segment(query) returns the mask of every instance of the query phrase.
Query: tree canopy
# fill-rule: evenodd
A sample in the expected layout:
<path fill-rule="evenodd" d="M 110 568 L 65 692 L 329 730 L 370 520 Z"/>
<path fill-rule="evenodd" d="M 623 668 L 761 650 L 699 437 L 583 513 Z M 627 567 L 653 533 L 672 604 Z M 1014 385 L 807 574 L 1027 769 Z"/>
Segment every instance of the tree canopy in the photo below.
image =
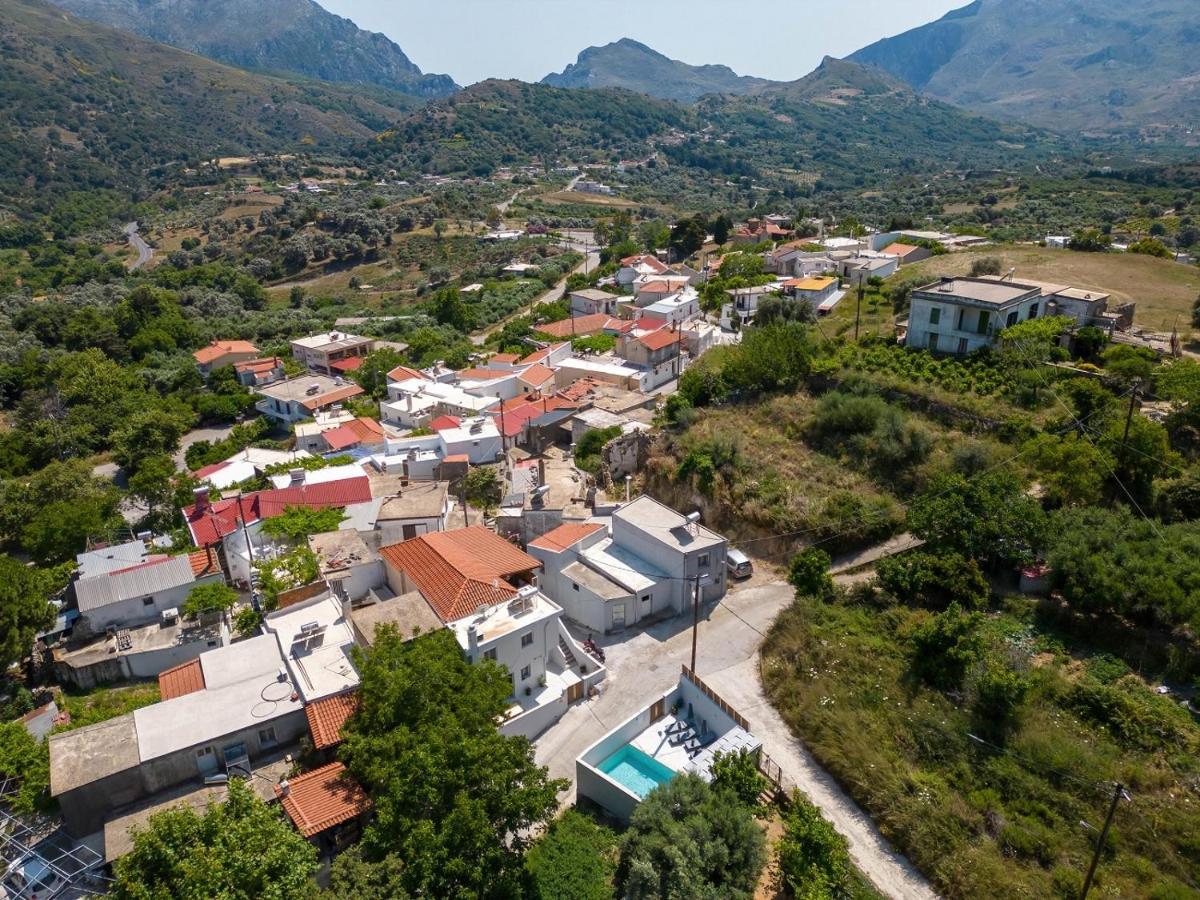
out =
<path fill-rule="evenodd" d="M 526 869 L 530 877 L 530 894 L 534 900 L 611 900 L 616 863 L 615 858 L 616 839 L 613 833 L 577 811 L 569 810 L 553 822 L 545 834 L 531 846 L 526 856 Z"/>
<path fill-rule="evenodd" d="M 242 781 L 231 779 L 224 802 L 213 802 L 202 815 L 182 806 L 152 815 L 148 827 L 134 833 L 132 851 L 115 864 L 116 883 L 113 895 L 120 900 L 206 900 L 217 897 L 233 900 L 285 900 L 309 897 L 312 892 L 311 876 L 317 871 L 317 850 L 281 817 L 279 810 L 266 805 Z"/>
<path fill-rule="evenodd" d="M 347 725 L 342 753 L 352 774 L 374 799 L 376 815 L 363 836 L 363 856 L 373 865 L 388 865 L 391 857 L 404 862 L 398 882 L 412 894 L 450 898 L 507 897 L 516 892 L 524 876 L 523 855 L 530 841 L 530 830 L 551 818 L 557 806 L 557 794 L 567 786 L 534 763 L 531 746 L 526 739 L 501 735 L 494 722 L 505 712 L 512 685 L 508 672 L 488 660 L 468 661 L 450 632 L 443 630 L 408 641 L 391 627 L 378 630 L 373 647 L 359 655 L 361 709 Z"/>
<path fill-rule="evenodd" d="M 65 586 L 67 579 L 65 567 L 51 570 L 29 568 L 4 554 L 0 559 L 0 671 L 26 657 L 30 651 L 36 634 L 52 625 L 55 619 L 55 609 L 48 601 L 51 594 Z"/>

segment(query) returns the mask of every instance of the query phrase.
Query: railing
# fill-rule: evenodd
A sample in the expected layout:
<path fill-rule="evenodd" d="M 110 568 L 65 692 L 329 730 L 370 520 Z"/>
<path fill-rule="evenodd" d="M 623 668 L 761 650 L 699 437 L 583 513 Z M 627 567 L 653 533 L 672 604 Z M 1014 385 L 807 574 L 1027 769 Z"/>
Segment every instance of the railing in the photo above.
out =
<path fill-rule="evenodd" d="M 709 687 L 685 664 L 682 668 L 682 674 L 692 682 L 707 698 L 713 702 L 740 727 L 747 732 L 751 731 L 749 724 L 745 718 L 727 703 Z"/>

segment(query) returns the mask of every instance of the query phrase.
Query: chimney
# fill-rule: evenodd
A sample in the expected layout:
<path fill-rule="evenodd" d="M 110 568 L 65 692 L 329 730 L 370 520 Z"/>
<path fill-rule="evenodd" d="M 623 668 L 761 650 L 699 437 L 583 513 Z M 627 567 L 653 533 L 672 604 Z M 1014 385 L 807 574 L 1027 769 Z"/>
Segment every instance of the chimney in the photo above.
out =
<path fill-rule="evenodd" d="M 538 465 L 538 482 L 540 486 L 546 484 L 546 476 L 545 459 L 539 456 Z"/>
<path fill-rule="evenodd" d="M 286 798 L 290 793 L 290 782 L 285 778 L 279 782 L 280 798 Z"/>
<path fill-rule="evenodd" d="M 473 655 L 478 648 L 478 643 L 477 628 L 476 624 L 472 622 L 468 627 L 467 631 L 468 645 L 469 652 Z"/>
<path fill-rule="evenodd" d="M 297 467 L 289 470 L 290 480 L 290 484 L 294 486 L 302 484 L 305 482 L 306 470 L 302 467 Z"/>
<path fill-rule="evenodd" d="M 206 486 L 201 486 L 194 489 L 193 493 L 196 511 L 199 512 L 206 510 L 209 505 L 209 497 L 210 489 Z"/>

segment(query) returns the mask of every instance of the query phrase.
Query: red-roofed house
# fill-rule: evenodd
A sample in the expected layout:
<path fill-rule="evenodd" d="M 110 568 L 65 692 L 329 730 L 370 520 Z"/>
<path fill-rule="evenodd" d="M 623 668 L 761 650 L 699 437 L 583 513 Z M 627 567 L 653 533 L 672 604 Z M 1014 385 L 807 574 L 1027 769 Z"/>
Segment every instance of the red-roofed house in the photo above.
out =
<path fill-rule="evenodd" d="M 536 391 L 549 391 L 553 389 L 555 378 L 554 371 L 541 363 L 537 363 L 525 369 L 518 377 L 518 381 L 526 388 Z"/>
<path fill-rule="evenodd" d="M 552 368 L 564 359 L 571 355 L 571 345 L 569 341 L 564 341 L 552 344 L 527 356 L 520 360 L 520 365 L 531 365 L 539 363 Z"/>
<path fill-rule="evenodd" d="M 474 614 L 480 607 L 507 601 L 516 595 L 520 586 L 534 583 L 540 562 L 482 526 L 473 527 L 428 534 L 380 550 L 385 563 L 389 587 L 398 595 L 418 590 L 445 624 Z"/>
<path fill-rule="evenodd" d="M 194 352 L 193 357 L 200 372 L 206 376 L 216 369 L 226 366 L 259 358 L 260 352 L 252 343 L 242 340 L 214 340 L 211 344 Z"/>
<path fill-rule="evenodd" d="M 282 380 L 286 377 L 282 359 L 278 357 L 270 357 L 250 360 L 234 364 L 234 369 L 240 383 L 245 386 L 250 387 L 271 383 Z"/>
<path fill-rule="evenodd" d="M 263 414 L 284 423 L 292 423 L 311 418 L 319 411 L 325 410 L 365 392 L 359 385 L 317 374 L 307 374 L 302 376 L 257 388 L 256 392 L 264 398 L 256 404 L 256 409 Z"/>
<path fill-rule="evenodd" d="M 344 725 L 357 710 L 360 703 L 358 691 L 349 691 L 321 698 L 305 705 L 305 710 L 314 749 L 323 750 L 333 747 L 341 742 L 341 732 Z"/>
<path fill-rule="evenodd" d="M 206 687 L 201 661 L 197 658 L 178 666 L 160 672 L 158 678 L 161 701 L 165 701 L 204 689 Z"/>
<path fill-rule="evenodd" d="M 336 452 L 360 449 L 381 453 L 386 443 L 383 428 L 376 420 L 365 417 L 357 417 L 346 422 L 333 429 L 322 432 L 321 436 L 330 451 Z"/>
<path fill-rule="evenodd" d="M 343 763 L 333 762 L 275 785 L 275 792 L 283 809 L 301 834 L 328 852 L 356 839 L 361 825 L 360 819 L 372 808 L 372 802 L 359 784 L 350 778 Z"/>
<path fill-rule="evenodd" d="M 357 370 L 365 363 L 365 357 L 348 357 L 343 359 L 333 361 L 329 364 L 329 368 L 334 372 L 344 375 Z"/>
<path fill-rule="evenodd" d="M 631 285 L 637 278 L 645 276 L 661 275 L 669 271 L 669 267 L 655 256 L 647 254 L 643 254 L 623 258 L 616 277 L 618 285 Z"/>
<path fill-rule="evenodd" d="M 634 365 L 649 372 L 648 377 L 642 380 L 643 390 L 651 390 L 679 377 L 681 358 L 681 333 L 675 330 L 661 329 L 636 336 L 626 334 L 619 339 L 616 349 L 617 355 Z"/>
<path fill-rule="evenodd" d="M 568 339 L 602 333 L 617 335 L 629 331 L 633 326 L 632 321 L 615 319 L 605 314 L 595 314 L 584 316 L 578 316 L 551 323 L 547 323 L 537 326 L 538 331 L 551 337 Z"/>
<path fill-rule="evenodd" d="M 461 426 L 461 418 L 447 415 L 442 415 L 430 421 L 428 426 L 431 430 L 436 432 L 444 430 L 456 429 Z"/>
<path fill-rule="evenodd" d="M 896 242 L 883 248 L 880 252 L 885 255 L 897 258 L 902 266 L 930 258 L 933 254 L 929 249 L 924 247 Z"/>
<path fill-rule="evenodd" d="M 400 365 L 388 372 L 387 379 L 390 382 L 398 382 L 411 379 L 424 380 L 428 380 L 424 373 L 418 370 L 406 366 Z"/>

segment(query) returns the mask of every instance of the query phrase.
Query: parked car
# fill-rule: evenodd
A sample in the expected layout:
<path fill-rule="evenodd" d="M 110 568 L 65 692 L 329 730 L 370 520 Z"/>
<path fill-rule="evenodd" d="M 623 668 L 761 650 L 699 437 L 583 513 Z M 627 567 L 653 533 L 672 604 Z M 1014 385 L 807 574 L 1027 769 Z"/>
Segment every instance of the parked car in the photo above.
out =
<path fill-rule="evenodd" d="M 735 548 L 731 548 L 727 551 L 726 560 L 727 570 L 730 576 L 736 579 L 741 579 L 750 577 L 753 573 L 753 566 L 749 557 L 741 551 Z"/>

